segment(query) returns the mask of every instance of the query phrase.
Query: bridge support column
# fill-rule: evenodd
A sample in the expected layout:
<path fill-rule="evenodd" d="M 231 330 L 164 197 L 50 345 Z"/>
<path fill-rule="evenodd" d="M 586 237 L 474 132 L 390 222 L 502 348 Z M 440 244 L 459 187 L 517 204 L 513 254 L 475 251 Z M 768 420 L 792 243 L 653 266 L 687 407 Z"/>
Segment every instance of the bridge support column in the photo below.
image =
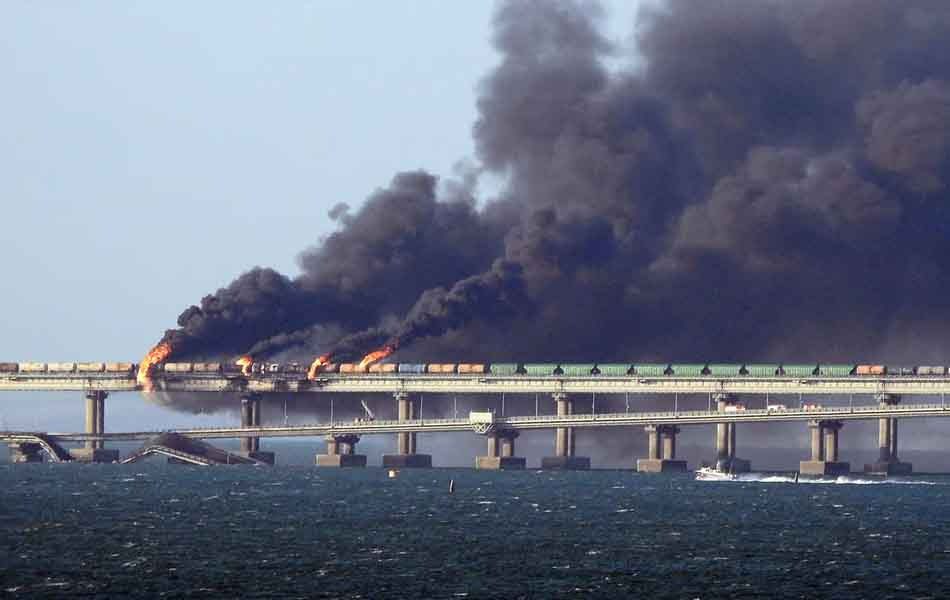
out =
<path fill-rule="evenodd" d="M 382 455 L 382 465 L 386 468 L 427 468 L 432 466 L 432 456 L 425 454 L 417 454 L 416 432 L 402 432 L 397 434 L 397 453 Z M 397 404 L 397 417 L 399 421 L 416 420 L 418 413 L 417 401 L 413 399 L 406 392 L 397 392 L 393 394 Z"/>
<path fill-rule="evenodd" d="M 262 423 L 262 399 L 260 394 L 248 394 L 241 397 L 241 427 L 260 427 Z M 240 439 L 240 454 L 267 464 L 275 465 L 275 455 L 272 451 L 260 451 L 260 438 L 256 436 L 248 436 Z"/>
<path fill-rule="evenodd" d="M 637 471 L 645 473 L 659 473 L 684 472 L 688 469 L 686 461 L 676 459 L 676 436 L 680 431 L 679 427 L 672 425 L 647 425 L 645 429 L 648 435 L 648 459 L 637 459 Z"/>
<path fill-rule="evenodd" d="M 43 462 L 43 451 L 40 444 L 31 442 L 22 442 L 18 443 L 9 443 L 10 455 L 10 462 L 18 464 Z"/>
<path fill-rule="evenodd" d="M 732 422 L 724 422 L 717 424 L 716 444 L 717 452 L 716 468 L 721 471 L 736 473 L 742 473 L 751 471 L 751 465 L 750 461 L 736 457 L 737 448 L 736 423 Z M 728 407 L 737 405 L 737 399 L 735 395 L 722 393 L 713 395 L 719 412 L 728 412 Z"/>
<path fill-rule="evenodd" d="M 542 458 L 541 469 L 586 470 L 590 468 L 590 458 L 575 456 L 575 433 L 573 427 L 558 427 L 555 432 L 555 456 Z M 567 416 L 573 414 L 573 400 L 566 394 L 558 392 L 552 395 L 555 402 L 558 416 Z"/>
<path fill-rule="evenodd" d="M 839 432 L 844 423 L 840 421 L 810 421 L 809 426 L 811 430 L 811 461 L 800 461 L 800 475 L 814 477 L 847 475 L 850 471 L 850 463 L 839 461 L 838 447 Z"/>
<path fill-rule="evenodd" d="M 908 475 L 912 473 L 912 464 L 900 461 L 897 454 L 898 444 L 898 418 L 880 418 L 879 423 L 879 457 L 876 463 L 865 464 L 864 470 L 868 473 L 880 475 Z M 901 398 L 898 394 L 878 394 L 877 399 L 881 406 L 892 406 L 900 403 Z"/>
<path fill-rule="evenodd" d="M 487 455 L 476 457 L 476 469 L 493 470 L 524 469 L 526 465 L 526 458 L 514 456 L 515 440 L 519 434 L 516 430 L 503 429 L 491 431 L 486 434 L 487 446 Z"/>
<path fill-rule="evenodd" d="M 109 395 L 103 391 L 90 391 L 85 394 L 85 432 L 89 434 L 100 434 L 104 433 L 105 398 Z M 74 460 L 85 462 L 116 462 L 119 458 L 118 450 L 104 448 L 103 440 L 87 440 L 82 448 L 72 449 L 70 453 Z"/>
<path fill-rule="evenodd" d="M 328 435 L 325 439 L 327 443 L 327 450 L 326 454 L 317 454 L 315 458 L 315 465 L 323 467 L 365 467 L 367 463 L 367 456 L 355 454 L 355 447 L 360 438 L 354 434 L 342 434 L 340 435 Z"/>

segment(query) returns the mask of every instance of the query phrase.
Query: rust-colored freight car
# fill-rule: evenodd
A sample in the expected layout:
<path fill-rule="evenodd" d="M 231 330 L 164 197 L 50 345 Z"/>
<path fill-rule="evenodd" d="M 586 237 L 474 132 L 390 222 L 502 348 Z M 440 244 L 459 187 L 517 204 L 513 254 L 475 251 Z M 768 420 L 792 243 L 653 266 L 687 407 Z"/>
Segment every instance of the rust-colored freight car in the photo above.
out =
<path fill-rule="evenodd" d="M 884 365 L 857 365 L 855 371 L 855 375 L 884 375 L 888 372 Z"/>

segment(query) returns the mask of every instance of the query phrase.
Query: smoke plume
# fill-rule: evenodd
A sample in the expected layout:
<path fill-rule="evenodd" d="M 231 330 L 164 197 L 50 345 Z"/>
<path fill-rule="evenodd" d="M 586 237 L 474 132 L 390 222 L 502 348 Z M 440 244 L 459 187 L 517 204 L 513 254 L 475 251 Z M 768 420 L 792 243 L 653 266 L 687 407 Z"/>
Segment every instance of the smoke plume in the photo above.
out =
<path fill-rule="evenodd" d="M 353 357 L 391 339 L 399 340 L 399 358 L 480 361 L 785 360 L 799 362 L 838 361 L 945 360 L 950 343 L 950 5 L 934 2 L 781 0 L 691 2 L 679 0 L 641 10 L 632 47 L 618 46 L 603 34 L 605 13 L 592 2 L 505 2 L 495 14 L 493 42 L 502 60 L 478 85 L 475 165 L 462 179 L 442 186 L 427 172 L 401 172 L 357 209 L 338 204 L 331 212 L 339 227 L 328 239 L 299 255 L 300 274 L 292 278 L 257 267 L 183 312 L 175 329 L 166 333 L 176 358 L 223 357 L 251 351 L 259 361 L 280 354 L 304 361 L 331 349 Z M 503 178 L 502 190 L 491 197 L 478 197 L 476 181 L 485 173 Z"/>

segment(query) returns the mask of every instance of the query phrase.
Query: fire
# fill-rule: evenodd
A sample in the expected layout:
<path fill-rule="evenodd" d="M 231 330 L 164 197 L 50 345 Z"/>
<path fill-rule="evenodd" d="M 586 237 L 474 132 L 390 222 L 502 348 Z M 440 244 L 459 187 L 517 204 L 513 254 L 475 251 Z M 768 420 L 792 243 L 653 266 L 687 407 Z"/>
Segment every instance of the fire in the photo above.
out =
<path fill-rule="evenodd" d="M 313 361 L 308 370 L 307 378 L 310 380 L 314 380 L 321 367 L 322 367 L 329 363 L 331 356 L 329 353 L 323 355 L 318 357 Z"/>
<path fill-rule="evenodd" d="M 172 352 L 171 344 L 167 342 L 162 342 L 150 350 L 140 363 L 137 375 L 137 383 L 142 387 L 143 391 L 149 392 L 153 389 L 150 373 L 151 367 L 156 364 L 163 362 Z"/>
<path fill-rule="evenodd" d="M 396 349 L 395 345 L 389 344 L 382 348 L 369 353 L 359 362 L 359 370 L 365 370 L 371 365 L 379 361 L 384 359 L 393 353 Z"/>
<path fill-rule="evenodd" d="M 253 358 L 249 355 L 244 355 L 235 360 L 235 365 L 239 366 L 241 367 L 241 371 L 244 376 L 251 376 L 251 369 L 254 363 Z"/>

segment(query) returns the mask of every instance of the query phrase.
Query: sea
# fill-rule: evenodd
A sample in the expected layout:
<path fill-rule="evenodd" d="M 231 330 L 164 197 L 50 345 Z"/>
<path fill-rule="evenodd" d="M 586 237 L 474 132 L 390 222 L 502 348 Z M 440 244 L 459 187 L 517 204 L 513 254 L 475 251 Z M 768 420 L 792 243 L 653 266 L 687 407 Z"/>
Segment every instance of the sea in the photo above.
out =
<path fill-rule="evenodd" d="M 192 467 L 156 461 L 131 465 L 0 464 L 0 597 L 25 598 L 499 598 L 950 598 L 950 476 L 922 475 L 887 481 L 853 476 L 805 483 L 782 474 L 753 474 L 732 482 L 701 482 L 688 475 L 645 475 L 626 470 L 489 472 L 466 469 L 401 470 L 393 477 L 381 467 L 337 470 L 302 466 L 252 467 L 242 466 Z"/>

